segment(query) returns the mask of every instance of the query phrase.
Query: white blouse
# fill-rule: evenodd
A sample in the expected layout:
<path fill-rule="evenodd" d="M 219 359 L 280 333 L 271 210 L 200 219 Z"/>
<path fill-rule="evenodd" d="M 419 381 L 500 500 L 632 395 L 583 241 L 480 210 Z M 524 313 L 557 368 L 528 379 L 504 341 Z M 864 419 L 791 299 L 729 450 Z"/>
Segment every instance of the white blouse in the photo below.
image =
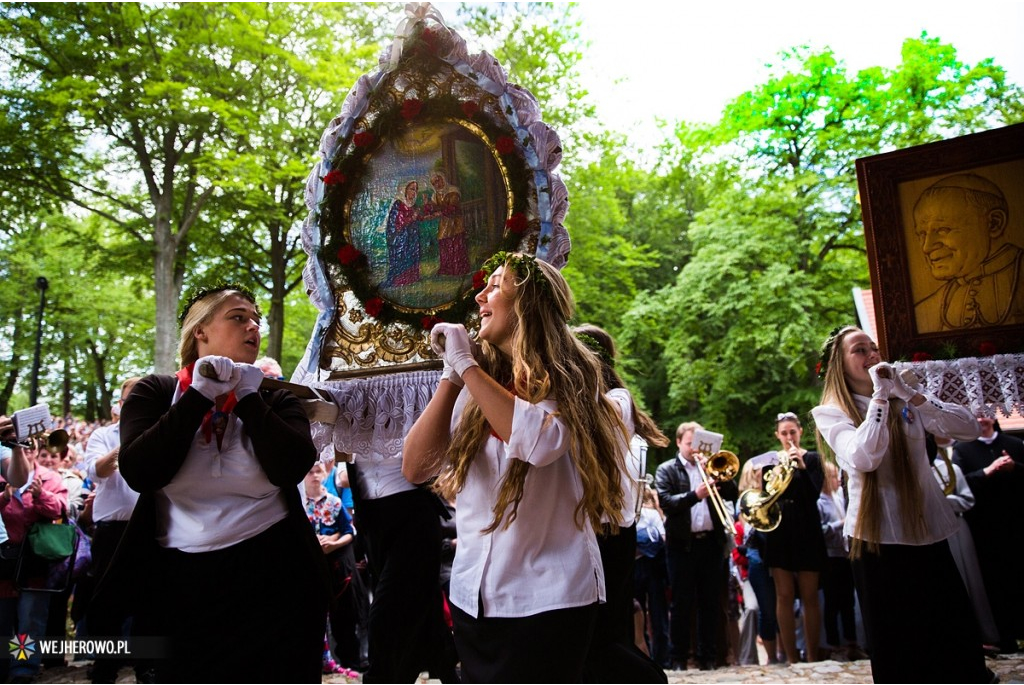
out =
<path fill-rule="evenodd" d="M 129 521 L 140 494 L 130 489 L 117 468 L 110 476 L 103 478 L 96 473 L 96 461 L 120 446 L 120 422 L 98 428 L 90 435 L 85 454 L 86 471 L 90 480 L 96 484 L 95 497 L 93 503 L 93 518 L 96 522 Z"/>
<path fill-rule="evenodd" d="M 614 523 L 627 529 L 637 521 L 639 513 L 639 499 L 643 493 L 639 483 L 645 465 L 647 442 L 635 434 L 635 427 L 631 394 L 624 388 L 617 388 L 609 391 L 606 396 L 619 411 L 620 416 L 627 430 L 629 442 L 622 445 L 623 461 L 619 466 L 620 482 L 623 498 L 623 503 L 618 518 Z M 611 517 L 606 516 L 604 520 L 611 522 Z"/>
<path fill-rule="evenodd" d="M 595 534 L 586 517 L 577 528 L 575 510 L 584 493 L 581 480 L 568 452 L 569 434 L 552 400 L 533 404 L 516 397 L 510 442 L 506 444 L 494 435 L 489 436 L 470 467 L 464 488 L 457 494 L 456 517 L 459 541 L 452 569 L 450 600 L 472 617 L 525 617 L 552 610 L 582 606 L 605 600 L 605 582 Z M 506 529 L 508 512 L 497 530 L 484 535 L 493 518 L 492 508 L 510 459 L 520 459 L 533 465 L 526 478 L 516 520 Z M 451 430 L 455 429 L 469 395 L 464 389 L 454 406 Z"/>
<path fill-rule="evenodd" d="M 925 539 L 911 541 L 903 523 L 892 463 L 887 457 L 889 452 L 888 412 L 891 405 L 872 402 L 870 397 L 854 395 L 855 403 L 866 417 L 859 427 L 836 405 L 822 405 L 811 410 L 816 424 L 825 440 L 835 453 L 839 465 L 848 475 L 849 502 L 844 531 L 846 536 L 852 537 L 858 517 L 865 472 L 878 471 L 882 513 L 879 544 L 930 544 L 946 539 L 957 531 L 956 519 L 932 473 L 925 445 L 925 433 L 963 440 L 973 440 L 978 434 L 978 425 L 971 412 L 961 406 L 940 402 L 929 394 L 920 406 L 906 405 L 908 419 L 902 419 L 913 473 L 919 486 L 926 525 Z"/>
<path fill-rule="evenodd" d="M 178 549 L 187 552 L 205 552 L 225 548 L 263 532 L 287 516 L 287 504 L 280 488 L 272 484 L 257 460 L 243 423 L 234 413 L 229 413 L 221 449 L 214 438 L 208 444 L 201 430 L 197 431 L 185 460 L 171 482 L 156 493 L 158 518 L 157 540 L 162 547 Z M 172 404 L 180 399 L 182 392 L 179 385 L 175 391 Z"/>

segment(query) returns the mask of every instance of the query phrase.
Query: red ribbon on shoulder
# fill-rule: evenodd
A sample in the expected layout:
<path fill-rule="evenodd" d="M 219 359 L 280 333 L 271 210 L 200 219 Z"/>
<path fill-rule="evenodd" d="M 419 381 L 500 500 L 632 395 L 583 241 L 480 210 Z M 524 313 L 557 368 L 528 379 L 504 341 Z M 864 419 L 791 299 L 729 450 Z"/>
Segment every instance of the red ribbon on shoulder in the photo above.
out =
<path fill-rule="evenodd" d="M 227 415 L 232 412 L 237 403 L 237 398 L 232 390 L 223 400 L 219 402 L 204 416 L 201 428 L 207 445 L 216 433 L 218 449 L 221 449 L 227 422 Z M 180 390 L 183 394 L 192 384 L 195 361 L 176 373 Z"/>

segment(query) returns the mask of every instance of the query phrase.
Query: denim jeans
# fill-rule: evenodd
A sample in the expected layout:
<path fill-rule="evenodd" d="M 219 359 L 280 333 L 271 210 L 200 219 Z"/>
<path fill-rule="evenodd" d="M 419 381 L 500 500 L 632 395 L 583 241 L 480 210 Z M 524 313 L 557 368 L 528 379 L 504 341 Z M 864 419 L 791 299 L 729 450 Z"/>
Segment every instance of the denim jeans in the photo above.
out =
<path fill-rule="evenodd" d="M 18 640 L 14 635 L 26 635 L 33 640 L 45 639 L 45 631 L 49 605 L 51 597 L 50 593 L 31 591 L 23 591 L 19 597 L 15 598 L 0 599 L 0 636 L 17 644 Z M 37 649 L 33 649 L 25 660 L 19 660 L 16 654 L 11 654 L 8 659 L 0 661 L 0 680 L 6 681 L 8 677 L 19 676 L 35 676 L 40 672 L 41 658 Z"/>

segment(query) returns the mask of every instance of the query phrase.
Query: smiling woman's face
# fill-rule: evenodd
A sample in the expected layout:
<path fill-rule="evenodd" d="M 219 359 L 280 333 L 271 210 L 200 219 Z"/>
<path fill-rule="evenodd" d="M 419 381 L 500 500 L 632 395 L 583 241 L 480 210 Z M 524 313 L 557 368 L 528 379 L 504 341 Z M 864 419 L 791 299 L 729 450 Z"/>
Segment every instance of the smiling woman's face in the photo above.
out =
<path fill-rule="evenodd" d="M 511 354 L 512 337 L 515 316 L 513 302 L 515 286 L 511 279 L 505 279 L 505 267 L 499 267 L 493 272 L 482 290 L 476 295 L 475 299 L 480 308 L 481 326 L 478 338 L 497 347 L 507 354 Z"/>
<path fill-rule="evenodd" d="M 227 357 L 238 363 L 253 363 L 258 356 L 261 338 L 259 329 L 261 318 L 254 304 L 244 297 L 238 294 L 227 297 L 208 322 L 197 326 L 194 334 L 198 344 L 198 356 L 216 355 Z"/>

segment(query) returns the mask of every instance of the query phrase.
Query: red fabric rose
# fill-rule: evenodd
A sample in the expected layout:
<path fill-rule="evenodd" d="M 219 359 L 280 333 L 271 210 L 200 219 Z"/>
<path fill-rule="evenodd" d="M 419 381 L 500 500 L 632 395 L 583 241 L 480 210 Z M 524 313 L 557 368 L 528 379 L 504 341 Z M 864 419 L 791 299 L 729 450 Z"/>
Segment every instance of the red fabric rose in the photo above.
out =
<path fill-rule="evenodd" d="M 410 98 L 403 101 L 403 103 L 400 114 L 403 119 L 410 120 L 419 115 L 423 107 L 423 103 L 421 100 L 414 98 Z"/>
<path fill-rule="evenodd" d="M 480 108 L 477 102 L 473 101 L 465 101 L 461 103 L 461 107 L 463 114 L 468 118 L 472 118 L 477 112 L 478 114 Z"/>
<path fill-rule="evenodd" d="M 989 356 L 993 355 L 997 353 L 997 348 L 994 342 L 988 341 L 984 341 L 979 344 L 978 349 L 980 355 L 985 356 Z"/>
<path fill-rule="evenodd" d="M 481 269 L 473 274 L 473 283 L 472 287 L 476 290 L 482 289 L 486 284 L 487 280 L 487 276 L 484 270 Z"/>
<path fill-rule="evenodd" d="M 347 180 L 345 175 L 341 172 L 337 170 L 331 170 L 321 179 L 325 185 L 335 185 L 342 184 Z"/>
<path fill-rule="evenodd" d="M 425 330 L 429 331 L 437 324 L 442 322 L 442 319 L 436 316 L 424 316 L 421 320 L 421 327 Z"/>
<path fill-rule="evenodd" d="M 353 142 L 356 147 L 370 147 L 375 141 L 375 137 L 373 133 L 369 131 L 359 131 L 353 137 Z"/>
<path fill-rule="evenodd" d="M 511 154 L 515 149 L 515 140 L 508 136 L 499 136 L 495 142 L 495 149 L 501 154 Z"/>
<path fill-rule="evenodd" d="M 528 223 L 525 215 L 520 212 L 512 215 L 506 222 L 505 226 L 508 231 L 514 234 L 520 235 L 526 231 Z"/>
<path fill-rule="evenodd" d="M 421 34 L 422 48 L 432 54 L 436 54 L 439 41 L 438 36 L 431 28 L 425 28 Z"/>
<path fill-rule="evenodd" d="M 926 352 L 914 352 L 911 357 L 911 362 L 922 362 L 934 359 L 933 358 L 932 355 Z"/>
<path fill-rule="evenodd" d="M 384 303 L 380 297 L 373 297 L 363 303 L 363 307 L 367 314 L 373 317 L 377 317 L 383 309 Z"/>
<path fill-rule="evenodd" d="M 356 248 L 350 244 L 346 244 L 338 250 L 338 260 L 343 265 L 350 265 L 361 259 L 364 255 Z"/>

